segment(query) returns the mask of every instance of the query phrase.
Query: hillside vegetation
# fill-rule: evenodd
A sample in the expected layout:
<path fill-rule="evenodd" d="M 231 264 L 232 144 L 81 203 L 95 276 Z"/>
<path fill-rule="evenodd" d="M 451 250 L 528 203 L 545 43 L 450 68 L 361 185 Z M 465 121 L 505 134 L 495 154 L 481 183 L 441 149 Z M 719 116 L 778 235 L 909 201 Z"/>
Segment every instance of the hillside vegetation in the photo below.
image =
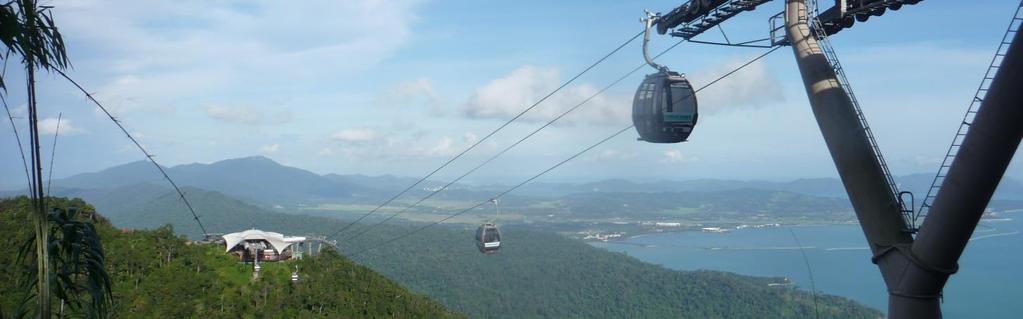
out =
<path fill-rule="evenodd" d="M 571 318 L 811 318 L 815 315 L 813 298 L 808 292 L 787 286 L 768 286 L 768 284 L 783 282 L 783 278 L 759 278 L 714 271 L 677 271 L 645 263 L 623 254 L 607 252 L 559 235 L 518 228 L 504 229 L 502 239 L 504 247 L 497 255 L 483 255 L 476 251 L 470 229 L 435 228 L 427 230 L 410 238 L 352 257 L 415 290 L 425 292 L 453 309 L 472 315 L 496 318 Z M 883 315 L 848 299 L 832 296 L 820 296 L 819 304 L 822 318 L 877 318 Z M 360 252 L 365 246 L 373 247 L 407 230 L 402 227 L 390 227 L 374 232 L 349 246 L 348 252 Z"/>
<path fill-rule="evenodd" d="M 252 280 L 251 265 L 240 264 L 231 256 L 224 254 L 222 245 L 194 244 L 174 232 L 171 225 L 150 230 L 120 231 L 99 215 L 91 214 L 100 233 L 106 255 L 106 268 L 112 280 L 113 300 L 111 312 L 116 318 L 261 318 L 265 317 L 288 318 L 363 318 L 386 317 L 419 318 L 456 318 L 461 316 L 449 312 L 441 305 L 423 296 L 410 292 L 396 283 L 331 251 L 306 259 L 280 263 L 265 263 L 260 279 Z M 15 313 L 26 293 L 20 286 L 29 265 L 18 263 L 16 254 L 0 254 L 0 264 L 13 266 L 0 273 L 0 318 Z M 29 236 L 29 227 L 24 227 L 28 219 L 28 198 L 0 199 L 0 242 L 15 244 L 24 242 Z M 94 212 L 93 208 L 81 200 L 53 199 L 54 206 Z M 300 269 L 301 281 L 295 284 L 290 281 L 291 273 L 296 266 Z"/>
<path fill-rule="evenodd" d="M 802 318 L 814 316 L 812 296 L 804 290 L 782 287 L 768 287 L 767 283 L 780 282 L 781 278 L 761 278 L 709 271 L 686 272 L 672 270 L 642 262 L 628 256 L 599 249 L 558 235 L 521 229 L 505 229 L 505 247 L 499 255 L 483 256 L 477 252 L 472 239 L 474 229 L 440 226 L 355 257 L 357 261 L 383 273 L 414 291 L 426 294 L 453 310 L 475 317 L 502 318 L 566 317 L 589 318 L 625 317 L 630 318 L 703 318 L 724 317 L 747 318 Z M 295 235 L 330 234 L 348 223 L 334 219 L 269 212 L 214 192 L 189 189 L 190 198 L 211 231 L 220 232 L 253 227 Z M 192 235 L 197 234 L 194 223 L 175 197 L 168 194 L 139 200 L 128 209 L 112 207 L 117 212 L 110 215 L 115 223 L 128 227 L 153 227 L 162 223 L 170 223 Z M 882 314 L 845 298 L 822 295 L 819 302 L 823 318 L 879 318 Z M 339 240 L 344 254 L 357 252 L 409 231 L 409 226 L 385 225 L 352 240 Z M 364 225 L 358 225 L 343 233 L 341 239 L 359 231 Z"/>

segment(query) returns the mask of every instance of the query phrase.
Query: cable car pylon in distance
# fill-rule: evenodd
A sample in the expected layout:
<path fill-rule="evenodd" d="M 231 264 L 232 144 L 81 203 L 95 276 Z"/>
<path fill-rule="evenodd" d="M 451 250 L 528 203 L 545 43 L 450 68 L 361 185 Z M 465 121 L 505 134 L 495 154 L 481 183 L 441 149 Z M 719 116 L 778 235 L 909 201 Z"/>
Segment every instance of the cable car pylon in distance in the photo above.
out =
<path fill-rule="evenodd" d="M 495 219 L 481 225 L 477 230 L 476 234 L 477 246 L 480 252 L 484 254 L 493 254 L 498 252 L 501 247 L 501 235 L 496 223 L 496 220 L 500 212 L 497 200 L 498 199 L 494 198 L 490 200 L 494 205 L 496 212 Z"/>
<path fill-rule="evenodd" d="M 658 70 L 658 72 L 647 75 L 637 90 L 633 103 L 632 118 L 640 140 L 652 143 L 677 143 L 686 141 L 696 124 L 698 116 L 698 107 L 694 89 L 690 83 L 683 74 L 671 71 L 665 66 L 659 65 L 652 60 L 648 52 L 648 44 L 652 26 L 660 16 L 647 11 L 647 17 L 642 19 L 646 26 L 643 43 L 643 56 L 648 64 Z"/>

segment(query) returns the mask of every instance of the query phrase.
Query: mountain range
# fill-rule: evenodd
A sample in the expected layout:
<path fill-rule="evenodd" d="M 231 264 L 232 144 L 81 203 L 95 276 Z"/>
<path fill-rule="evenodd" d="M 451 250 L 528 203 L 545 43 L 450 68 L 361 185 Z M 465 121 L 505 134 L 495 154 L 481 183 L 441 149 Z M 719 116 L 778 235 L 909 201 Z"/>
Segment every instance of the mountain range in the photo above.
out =
<path fill-rule="evenodd" d="M 322 175 L 298 168 L 285 166 L 261 155 L 220 161 L 208 164 L 193 163 L 164 168 L 178 185 L 211 190 L 265 206 L 291 206 L 314 205 L 322 203 L 379 202 L 406 188 L 418 179 L 408 177 L 326 174 Z M 583 183 L 560 183 L 540 182 L 528 184 L 517 190 L 514 195 L 533 197 L 561 197 L 572 194 L 601 193 L 715 192 L 747 189 L 780 191 L 814 196 L 843 198 L 847 196 L 840 180 L 833 178 L 808 178 L 784 182 L 705 179 L 678 181 L 636 182 L 623 179 L 612 179 Z M 138 161 L 109 168 L 101 171 L 81 174 L 53 181 L 54 194 L 67 195 L 87 192 L 97 189 L 122 189 L 127 190 L 141 184 L 167 185 L 157 170 L 148 162 Z M 479 185 L 455 184 L 442 194 L 447 198 L 480 198 L 502 191 L 509 186 L 499 184 Z M 924 173 L 895 177 L 900 189 L 914 191 L 919 201 L 925 195 L 933 177 Z M 995 196 L 996 199 L 1023 200 L 1023 184 L 1006 176 Z M 437 181 L 427 180 L 410 191 L 409 195 L 422 195 L 445 184 Z"/>

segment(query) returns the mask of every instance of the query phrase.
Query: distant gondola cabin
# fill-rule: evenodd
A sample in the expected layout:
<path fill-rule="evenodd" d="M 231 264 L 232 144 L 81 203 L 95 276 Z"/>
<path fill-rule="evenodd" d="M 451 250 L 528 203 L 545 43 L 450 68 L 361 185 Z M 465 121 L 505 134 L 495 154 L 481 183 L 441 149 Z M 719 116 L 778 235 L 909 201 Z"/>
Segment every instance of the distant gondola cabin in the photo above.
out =
<path fill-rule="evenodd" d="M 496 253 L 501 248 L 501 236 L 496 224 L 494 223 L 485 223 L 478 228 L 476 233 L 477 245 L 481 253 L 488 254 Z"/>

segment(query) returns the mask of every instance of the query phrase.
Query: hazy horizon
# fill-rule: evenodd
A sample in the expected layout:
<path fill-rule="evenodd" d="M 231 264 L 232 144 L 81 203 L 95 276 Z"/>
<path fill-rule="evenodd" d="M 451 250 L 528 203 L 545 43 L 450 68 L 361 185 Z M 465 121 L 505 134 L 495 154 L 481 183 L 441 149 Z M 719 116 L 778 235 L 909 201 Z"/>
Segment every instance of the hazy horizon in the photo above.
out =
<path fill-rule="evenodd" d="M 621 176 L 599 177 L 569 176 L 560 176 L 554 174 L 545 176 L 532 183 L 553 183 L 580 184 L 612 180 L 622 180 L 640 183 L 659 182 L 663 181 L 674 182 L 681 182 L 705 180 L 746 182 L 789 182 L 808 179 L 838 179 L 838 176 L 804 176 L 772 179 L 766 178 L 731 178 L 709 177 L 685 178 L 659 177 L 661 178 L 643 176 L 637 177 Z M 296 168 L 308 171 L 321 176 L 333 174 L 342 175 L 360 175 L 374 177 L 390 176 L 400 178 L 419 178 L 423 176 L 387 174 L 366 174 L 358 172 L 316 172 L 299 166 L 289 165 L 266 155 L 253 155 L 235 158 L 229 158 L 206 163 L 195 162 L 172 165 L 162 165 L 169 168 L 195 164 L 208 165 L 223 161 L 263 157 L 283 166 Z M 525 177 L 517 175 L 509 175 L 504 177 L 478 178 L 467 178 L 461 181 L 461 184 L 481 186 L 486 185 L 504 185 L 518 182 Z M 141 163 L 143 166 L 150 167 L 151 163 L 144 160 L 138 160 L 119 164 L 93 171 L 52 177 L 55 181 L 84 174 L 101 172 L 108 169 L 129 164 Z M 25 187 L 25 181 L 19 183 L 0 183 L 0 190 L 17 190 Z M 450 176 L 439 174 L 429 180 L 445 182 L 449 180 Z M 922 173 L 896 174 L 895 177 L 903 177 L 921 175 L 930 175 L 934 173 L 920 172 Z M 153 168 L 152 173 L 154 179 L 159 177 L 157 169 Z M 1014 181 L 1020 180 L 1007 174 L 1006 177 Z"/>

